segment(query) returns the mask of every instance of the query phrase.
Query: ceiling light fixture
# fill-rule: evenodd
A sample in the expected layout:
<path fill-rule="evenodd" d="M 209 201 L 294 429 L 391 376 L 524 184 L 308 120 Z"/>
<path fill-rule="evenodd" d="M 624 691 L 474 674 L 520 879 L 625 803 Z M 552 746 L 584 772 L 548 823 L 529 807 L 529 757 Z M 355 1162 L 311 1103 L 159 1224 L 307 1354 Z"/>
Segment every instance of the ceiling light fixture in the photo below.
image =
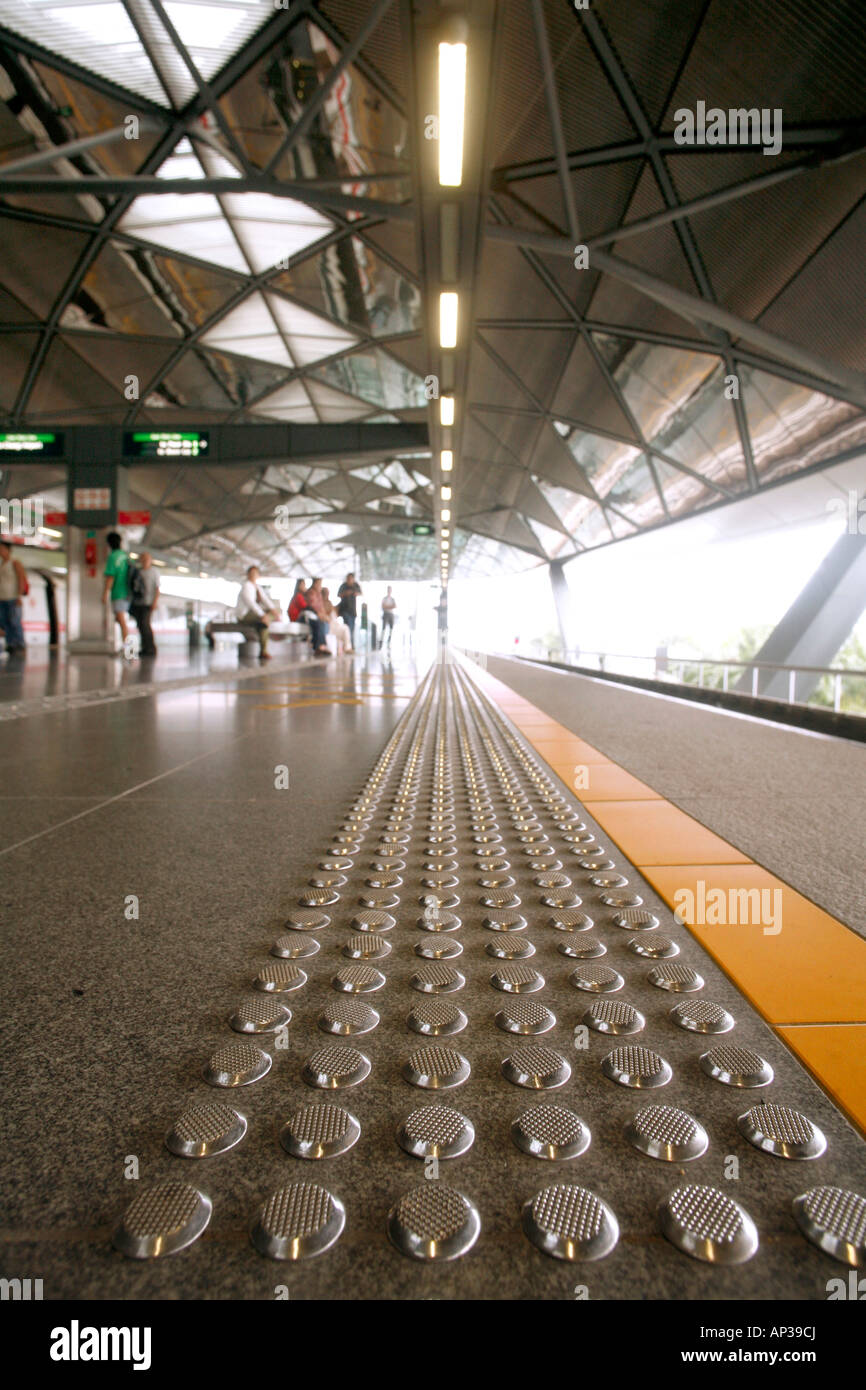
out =
<path fill-rule="evenodd" d="M 440 399 L 440 422 L 442 426 L 451 426 L 454 424 L 455 412 L 455 401 L 453 396 L 442 396 Z"/>
<path fill-rule="evenodd" d="M 465 43 L 439 43 L 439 182 L 441 186 L 458 187 L 462 183 L 467 47 Z"/>
<path fill-rule="evenodd" d="M 440 295 L 440 347 L 445 348 L 455 348 L 457 341 L 458 313 L 458 293 L 453 291 L 442 291 Z"/>
<path fill-rule="evenodd" d="M 444 472 L 450 472 L 453 468 L 453 452 L 450 450 L 441 450 L 441 470 Z"/>

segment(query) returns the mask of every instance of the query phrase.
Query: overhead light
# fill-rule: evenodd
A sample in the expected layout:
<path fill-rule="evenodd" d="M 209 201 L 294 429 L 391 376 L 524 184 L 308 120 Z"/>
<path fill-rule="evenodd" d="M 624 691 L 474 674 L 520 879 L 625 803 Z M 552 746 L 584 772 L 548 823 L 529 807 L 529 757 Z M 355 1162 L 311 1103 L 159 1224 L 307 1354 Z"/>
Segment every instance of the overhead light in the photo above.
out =
<path fill-rule="evenodd" d="M 440 347 L 445 348 L 456 348 L 457 338 L 458 310 L 458 293 L 451 291 L 442 291 L 440 295 Z"/>
<path fill-rule="evenodd" d="M 450 508 L 443 508 L 441 511 L 441 521 L 450 521 L 451 517 Z"/>
<path fill-rule="evenodd" d="M 153 564 L 160 567 L 165 567 L 166 562 L 162 560 L 154 558 L 152 561 Z"/>
<path fill-rule="evenodd" d="M 450 537 L 450 527 L 441 527 L 441 535 L 444 537 Z"/>
<path fill-rule="evenodd" d="M 453 466 L 453 451 L 449 450 L 441 450 L 441 469 L 443 472 L 452 470 Z"/>
<path fill-rule="evenodd" d="M 439 43 L 439 185 L 454 187 L 460 186 L 462 179 L 467 49 L 465 43 Z"/>
<path fill-rule="evenodd" d="M 62 538 L 63 534 L 61 531 L 41 526 L 36 529 L 41 534 L 55 538 Z"/>
<path fill-rule="evenodd" d="M 188 574 L 190 572 L 187 566 L 178 565 L 177 568 L 178 573 L 184 574 Z"/>
<path fill-rule="evenodd" d="M 442 396 L 440 399 L 440 423 L 444 426 L 453 426 L 455 415 L 455 402 L 453 396 Z"/>
<path fill-rule="evenodd" d="M 442 500 L 450 500 L 452 493 L 451 487 L 443 484 L 440 489 L 440 495 Z"/>

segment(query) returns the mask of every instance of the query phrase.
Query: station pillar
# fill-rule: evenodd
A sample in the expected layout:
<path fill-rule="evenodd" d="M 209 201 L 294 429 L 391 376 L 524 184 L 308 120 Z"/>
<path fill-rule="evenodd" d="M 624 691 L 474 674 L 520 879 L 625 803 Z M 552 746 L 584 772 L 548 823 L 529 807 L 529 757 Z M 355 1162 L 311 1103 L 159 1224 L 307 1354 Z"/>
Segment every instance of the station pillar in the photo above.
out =
<path fill-rule="evenodd" d="M 104 583 L 103 572 L 107 553 L 106 532 L 117 527 L 119 510 L 126 504 L 126 470 L 120 465 L 100 462 L 74 463 L 69 464 L 67 491 L 67 515 L 66 542 L 68 573 L 67 602 L 67 649 L 73 654 L 114 654 L 120 647 L 118 630 L 109 607 L 102 601 Z"/>

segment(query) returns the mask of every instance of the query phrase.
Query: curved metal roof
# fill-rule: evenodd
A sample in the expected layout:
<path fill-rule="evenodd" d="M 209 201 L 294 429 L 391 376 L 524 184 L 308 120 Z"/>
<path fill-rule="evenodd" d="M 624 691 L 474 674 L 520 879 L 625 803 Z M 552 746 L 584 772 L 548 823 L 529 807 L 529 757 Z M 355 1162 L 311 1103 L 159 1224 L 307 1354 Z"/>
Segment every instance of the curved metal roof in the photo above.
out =
<path fill-rule="evenodd" d="M 854 0 L 807 5 L 804 0 L 596 0 L 584 10 L 565 0 L 477 0 L 462 6 L 425 0 L 324 0 L 286 5 L 259 0 L 0 0 L 0 416 L 8 427 L 106 422 L 162 429 L 197 423 L 429 421 L 430 447 L 407 456 L 355 456 L 217 469 L 191 461 L 132 469 L 133 501 L 153 510 L 149 542 L 200 564 L 312 570 L 338 547 L 369 573 L 434 577 L 438 543 L 411 535 L 413 521 L 442 525 L 442 480 L 451 485 L 452 570 L 488 573 L 571 556 L 859 454 L 866 446 L 864 69 L 866 32 Z M 446 194 L 431 183 L 424 133 L 435 44 L 458 24 L 469 46 L 465 185 Z M 438 347 L 438 288 L 453 284 L 461 294 L 461 337 L 452 361 Z M 455 427 L 446 430 L 424 380 L 432 376 L 458 400 Z M 26 481 L 13 468 L 0 482 L 5 495 L 22 495 Z M 439 473 L 439 449 L 453 448 L 454 472 Z M 57 478 L 47 469 L 28 474 L 30 489 Z"/>

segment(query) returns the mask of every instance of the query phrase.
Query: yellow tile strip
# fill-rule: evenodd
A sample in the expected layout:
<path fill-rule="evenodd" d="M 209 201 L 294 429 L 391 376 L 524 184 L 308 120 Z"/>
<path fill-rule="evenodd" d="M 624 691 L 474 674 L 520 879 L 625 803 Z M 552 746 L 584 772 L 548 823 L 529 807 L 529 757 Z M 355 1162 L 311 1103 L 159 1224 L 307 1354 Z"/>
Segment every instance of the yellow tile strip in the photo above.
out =
<path fill-rule="evenodd" d="M 487 672 L 467 662 L 468 673 L 499 707 L 670 907 L 677 912 L 688 929 L 856 1125 L 866 1132 L 866 940 L 673 804 Z"/>

